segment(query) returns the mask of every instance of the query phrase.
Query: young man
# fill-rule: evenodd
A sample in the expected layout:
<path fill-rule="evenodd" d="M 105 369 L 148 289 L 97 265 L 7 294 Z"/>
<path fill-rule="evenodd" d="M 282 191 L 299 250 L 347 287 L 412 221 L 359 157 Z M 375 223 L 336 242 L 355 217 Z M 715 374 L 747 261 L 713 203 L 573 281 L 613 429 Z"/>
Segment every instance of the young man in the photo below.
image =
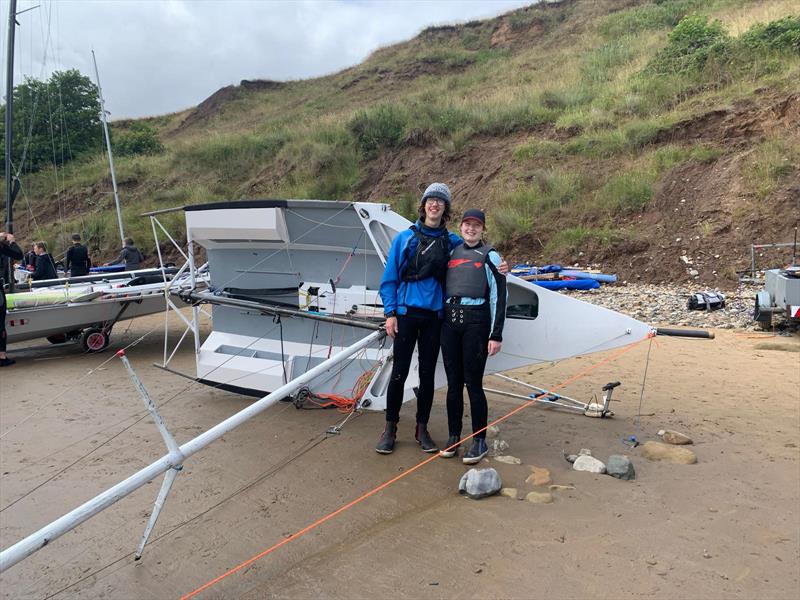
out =
<path fill-rule="evenodd" d="M 91 262 L 87 247 L 81 244 L 81 236 L 73 233 L 72 238 L 73 245 L 67 251 L 65 261 L 65 269 L 69 271 L 71 277 L 87 275 L 91 266 Z"/>
<path fill-rule="evenodd" d="M 387 334 L 394 339 L 392 372 L 387 391 L 386 425 L 376 447 L 377 453 L 388 454 L 394 450 L 405 381 L 409 372 L 414 349 L 418 348 L 419 370 L 419 385 L 417 395 L 416 432 L 415 437 L 424 452 L 435 452 L 439 449 L 428 432 L 427 425 L 433 401 L 434 377 L 440 342 L 440 315 L 443 308 L 443 285 L 451 250 L 463 241 L 457 236 L 448 232 L 445 225 L 450 217 L 451 192 L 445 184 L 433 183 L 424 191 L 418 210 L 419 220 L 407 230 L 400 232 L 393 240 L 380 286 L 380 294 L 383 302 Z"/>
<path fill-rule="evenodd" d="M 55 263 L 47 250 L 45 242 L 39 241 L 34 244 L 34 250 L 36 254 L 36 262 L 35 269 L 32 274 L 32 279 L 35 281 L 53 279 L 57 279 L 58 275 L 56 270 Z"/>
<path fill-rule="evenodd" d="M 5 328 L 6 314 L 5 280 L 9 275 L 9 266 L 13 271 L 13 260 L 23 260 L 24 255 L 22 250 L 15 242 L 13 234 L 0 232 L 0 367 L 12 366 L 16 362 L 7 356 L 6 351 L 6 339 L 7 333 Z"/>
<path fill-rule="evenodd" d="M 441 335 L 442 352 L 448 382 L 447 405 L 449 436 L 442 456 L 446 458 L 455 456 L 461 435 L 464 406 L 463 389 L 466 384 L 470 402 L 473 436 L 471 446 L 462 459 L 464 464 L 476 464 L 487 454 L 488 448 L 485 440 L 488 415 L 487 399 L 483 389 L 483 376 L 487 358 L 499 352 L 501 348 L 506 306 L 506 278 L 498 269 L 501 259 L 497 252 L 483 243 L 482 238 L 485 227 L 485 214 L 477 208 L 464 212 L 460 230 L 464 243 L 454 249 L 449 260 L 446 281 L 445 317 Z"/>
<path fill-rule="evenodd" d="M 133 238 L 126 238 L 124 247 L 117 258 L 112 264 L 124 263 L 126 272 L 140 269 L 140 264 L 144 259 L 143 255 L 134 244 Z"/>

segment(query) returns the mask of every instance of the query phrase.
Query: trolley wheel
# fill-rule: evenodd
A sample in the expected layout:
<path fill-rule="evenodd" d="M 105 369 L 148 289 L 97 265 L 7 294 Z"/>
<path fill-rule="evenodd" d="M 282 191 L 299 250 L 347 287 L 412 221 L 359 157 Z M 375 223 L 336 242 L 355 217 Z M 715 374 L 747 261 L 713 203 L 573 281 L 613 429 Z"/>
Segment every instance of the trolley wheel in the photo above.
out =
<path fill-rule="evenodd" d="M 81 346 L 84 351 L 90 353 L 100 352 L 106 348 L 110 341 L 109 334 L 98 328 L 88 328 L 82 332 L 80 340 Z"/>

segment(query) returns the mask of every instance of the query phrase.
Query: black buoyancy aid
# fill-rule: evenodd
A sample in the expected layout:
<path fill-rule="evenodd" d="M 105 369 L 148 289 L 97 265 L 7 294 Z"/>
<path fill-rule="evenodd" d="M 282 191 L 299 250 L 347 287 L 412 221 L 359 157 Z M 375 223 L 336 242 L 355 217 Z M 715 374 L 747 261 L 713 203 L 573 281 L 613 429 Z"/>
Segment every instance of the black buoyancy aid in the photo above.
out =
<path fill-rule="evenodd" d="M 482 244 L 470 249 L 463 244 L 455 248 L 452 253 L 448 265 L 445 289 L 447 297 L 486 298 L 488 291 L 488 282 L 485 267 L 488 255 L 492 248 Z"/>
<path fill-rule="evenodd" d="M 426 235 L 414 226 L 413 230 L 417 243 L 414 253 L 408 257 L 403 274 L 403 281 L 417 281 L 432 277 L 443 283 L 447 272 L 447 267 L 450 254 L 450 239 L 446 230 L 442 235 L 435 237 Z"/>

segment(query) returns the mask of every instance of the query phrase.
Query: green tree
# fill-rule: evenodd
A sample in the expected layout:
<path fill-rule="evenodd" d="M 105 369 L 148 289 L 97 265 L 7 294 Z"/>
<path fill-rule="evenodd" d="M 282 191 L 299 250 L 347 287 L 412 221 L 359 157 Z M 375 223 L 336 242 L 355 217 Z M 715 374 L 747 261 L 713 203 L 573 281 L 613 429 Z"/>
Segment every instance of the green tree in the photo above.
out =
<path fill-rule="evenodd" d="M 49 80 L 43 82 L 29 77 L 14 89 L 14 112 L 13 116 L 14 138 L 12 162 L 16 171 L 25 151 L 24 171 L 34 171 L 51 164 L 63 164 L 89 150 L 100 149 L 102 142 L 99 95 L 96 85 L 76 69 L 53 73 Z M 0 107 L 0 132 L 4 137 L 6 104 Z M 0 169 L 4 177 L 5 146 L 0 149 Z"/>

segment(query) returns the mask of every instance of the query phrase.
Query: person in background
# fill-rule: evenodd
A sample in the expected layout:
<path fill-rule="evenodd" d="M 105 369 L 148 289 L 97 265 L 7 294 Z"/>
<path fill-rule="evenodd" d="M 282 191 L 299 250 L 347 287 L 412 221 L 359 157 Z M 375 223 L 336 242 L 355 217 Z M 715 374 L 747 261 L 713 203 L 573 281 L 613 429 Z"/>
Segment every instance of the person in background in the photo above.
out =
<path fill-rule="evenodd" d="M 81 244 L 81 236 L 73 233 L 72 238 L 73 245 L 66 251 L 65 265 L 65 269 L 69 271 L 71 277 L 87 275 L 91 266 L 91 261 L 87 247 Z"/>
<path fill-rule="evenodd" d="M 35 250 L 35 244 L 31 244 L 31 248 L 24 256 L 24 263 L 25 267 L 28 271 L 32 271 L 35 269 L 36 261 L 37 256 Z"/>
<path fill-rule="evenodd" d="M 124 247 L 115 261 L 106 265 L 124 263 L 126 272 L 140 269 L 140 263 L 144 260 L 144 256 L 142 254 L 134 244 L 134 240 L 131 238 L 126 238 Z"/>
<path fill-rule="evenodd" d="M 6 301 L 5 292 L 6 280 L 13 265 L 13 260 L 23 260 L 24 254 L 22 250 L 15 242 L 14 235 L 9 233 L 0 232 L 0 367 L 12 366 L 16 362 L 7 356 L 6 349 L 6 341 L 7 335 L 5 327 L 6 317 Z"/>
<path fill-rule="evenodd" d="M 464 464 L 477 464 L 489 451 L 485 440 L 489 409 L 483 386 L 483 378 L 487 357 L 500 352 L 506 307 L 506 277 L 498 270 L 502 259 L 494 249 L 484 244 L 482 238 L 485 228 L 485 214 L 479 209 L 470 209 L 464 213 L 460 229 L 464 242 L 452 251 L 448 265 L 445 287 L 445 315 L 441 335 L 442 355 L 448 383 L 447 406 L 449 437 L 441 456 L 447 458 L 456 455 L 461 436 L 464 407 L 463 391 L 465 384 L 469 397 L 473 436 L 471 446 L 462 459 Z"/>
<path fill-rule="evenodd" d="M 40 241 L 34 244 L 34 250 L 36 253 L 36 263 L 35 268 L 32 274 L 32 279 L 36 281 L 54 279 L 58 277 L 55 263 L 51 255 L 47 251 L 46 242 Z"/>

